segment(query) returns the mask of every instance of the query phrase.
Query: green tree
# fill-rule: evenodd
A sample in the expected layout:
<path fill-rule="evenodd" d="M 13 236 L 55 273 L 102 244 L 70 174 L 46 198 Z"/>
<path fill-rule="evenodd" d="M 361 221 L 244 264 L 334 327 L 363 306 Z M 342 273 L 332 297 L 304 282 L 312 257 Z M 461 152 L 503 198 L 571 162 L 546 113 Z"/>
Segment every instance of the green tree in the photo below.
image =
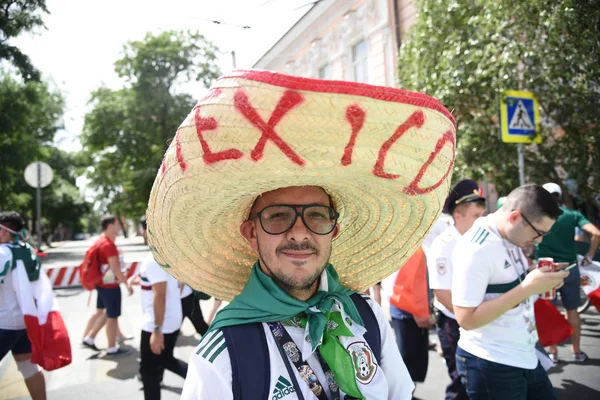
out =
<path fill-rule="evenodd" d="M 131 42 L 124 46 L 124 56 L 115 63 L 115 71 L 127 82 L 122 89 L 114 90 L 103 87 L 96 90 L 91 97 L 92 110 L 86 115 L 82 137 L 82 144 L 92 166 L 89 171 L 90 182 L 102 195 L 101 201 L 108 209 L 119 217 L 128 216 L 135 220 L 145 212 L 151 188 L 159 166 L 169 141 L 174 135 L 178 126 L 196 102 L 191 95 L 176 90 L 188 82 L 200 82 L 207 86 L 220 74 L 215 63 L 217 48 L 198 33 L 169 31 L 157 34 L 147 34 L 144 40 Z"/>
<path fill-rule="evenodd" d="M 6 60 L 16 67 L 25 80 L 40 80 L 40 73 L 32 64 L 29 57 L 23 53 L 16 47 L 9 44 L 10 39 L 18 36 L 25 31 L 30 31 L 38 27 L 44 27 L 41 14 L 48 13 L 45 0 L 0 0 L 0 60 Z"/>
<path fill-rule="evenodd" d="M 544 140 L 542 145 L 526 146 L 526 174 L 529 181 L 543 183 L 550 180 L 560 181 L 555 167 L 560 166 L 578 183 L 582 197 L 588 200 L 600 191 L 600 112 L 600 51 L 600 10 L 594 0 L 533 0 L 518 2 L 507 0 L 417 0 L 418 16 L 407 41 L 401 47 L 399 59 L 399 81 L 402 87 L 424 92 L 440 99 L 455 115 L 459 126 L 455 178 L 470 177 L 477 179 L 485 177 L 496 184 L 500 193 L 506 193 L 518 185 L 517 157 L 516 144 L 502 144 L 498 139 L 499 124 L 498 120 L 500 93 L 508 89 L 520 89 L 534 92 L 541 105 L 544 124 L 542 133 Z"/>
<path fill-rule="evenodd" d="M 61 127 L 61 119 L 63 111 L 63 98 L 57 90 L 49 88 L 47 84 L 33 81 L 23 82 L 8 75 L 0 72 L 0 127 L 0 160 L 2 167 L 0 171 L 0 209 L 4 210 L 10 208 L 22 211 L 28 206 L 30 200 L 27 196 L 26 185 L 23 179 L 23 173 L 26 166 L 31 162 L 41 160 L 47 156 L 44 152 L 44 148 L 51 146 L 55 134 Z"/>

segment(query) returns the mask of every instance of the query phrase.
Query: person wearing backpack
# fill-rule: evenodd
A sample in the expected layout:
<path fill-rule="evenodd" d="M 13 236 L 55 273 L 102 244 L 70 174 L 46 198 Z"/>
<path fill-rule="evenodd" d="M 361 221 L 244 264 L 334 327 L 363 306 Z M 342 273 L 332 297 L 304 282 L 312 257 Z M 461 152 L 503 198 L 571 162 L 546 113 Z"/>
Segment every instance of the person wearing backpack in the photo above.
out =
<path fill-rule="evenodd" d="M 450 113 L 436 100 L 425 95 L 352 82 L 336 82 L 294 77 L 272 72 L 250 70 L 222 77 L 180 126 L 155 179 L 147 210 L 148 240 L 154 259 L 163 269 L 194 289 L 229 302 L 217 315 L 191 357 L 182 395 L 183 400 L 225 399 L 296 400 L 352 399 L 409 400 L 414 386 L 394 340 L 390 324 L 380 306 L 368 296 L 359 294 L 399 268 L 415 252 L 440 212 L 449 185 L 456 125 Z M 400 140 L 404 133 L 413 139 Z"/>
<path fill-rule="evenodd" d="M 95 263 L 90 264 L 90 268 L 94 270 L 94 281 L 97 294 L 97 302 L 96 311 L 90 318 L 87 325 L 82 344 L 97 351 L 94 340 L 97 333 L 102 327 L 106 320 L 106 330 L 108 345 L 106 352 L 109 356 L 128 355 L 131 351 L 120 348 L 117 342 L 117 336 L 119 331 L 118 318 L 121 313 L 121 296 L 120 283 L 126 283 L 126 278 L 121 269 L 121 263 L 119 257 L 119 252 L 114 242 L 120 231 L 120 224 L 112 214 L 101 217 L 102 235 L 94 245 L 97 251 L 92 257 L 97 256 L 99 271 L 98 275 L 101 279 L 96 278 Z M 127 286 L 129 295 L 133 295 L 133 290 Z"/>

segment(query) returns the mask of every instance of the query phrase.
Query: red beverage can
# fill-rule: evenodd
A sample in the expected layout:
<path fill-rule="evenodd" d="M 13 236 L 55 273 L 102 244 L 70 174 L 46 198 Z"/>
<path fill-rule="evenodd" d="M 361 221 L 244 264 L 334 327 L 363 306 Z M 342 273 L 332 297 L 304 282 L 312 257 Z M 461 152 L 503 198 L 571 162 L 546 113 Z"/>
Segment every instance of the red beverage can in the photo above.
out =
<path fill-rule="evenodd" d="M 545 257 L 543 258 L 539 258 L 537 264 L 537 268 L 548 267 L 550 267 L 549 268 L 551 272 L 555 272 L 554 259 L 549 257 Z M 556 298 L 556 290 L 557 289 L 553 288 L 551 290 L 540 294 L 540 298 L 546 300 L 551 300 Z"/>

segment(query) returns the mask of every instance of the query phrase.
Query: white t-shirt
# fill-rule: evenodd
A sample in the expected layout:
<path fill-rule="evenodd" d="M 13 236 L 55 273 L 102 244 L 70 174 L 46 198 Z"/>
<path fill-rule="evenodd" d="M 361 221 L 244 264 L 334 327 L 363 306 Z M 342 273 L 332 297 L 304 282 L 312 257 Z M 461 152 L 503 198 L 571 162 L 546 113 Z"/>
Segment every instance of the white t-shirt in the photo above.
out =
<path fill-rule="evenodd" d="M 187 285 L 182 283 L 179 284 L 184 286 L 183 287 L 183 288 L 180 295 L 181 299 L 185 298 L 193 293 L 192 289 Z"/>
<path fill-rule="evenodd" d="M 461 236 L 455 226 L 451 225 L 437 237 L 436 237 L 426 253 L 427 264 L 429 277 L 429 285 L 430 289 L 435 289 L 452 290 L 452 277 L 453 273 L 452 262 L 452 256 L 457 240 Z M 455 315 L 450 311 L 440 302 L 434 298 L 434 306 L 445 315 L 451 318 L 456 319 Z"/>
<path fill-rule="evenodd" d="M 452 293 L 453 305 L 463 307 L 478 307 L 481 303 L 498 297 L 503 294 L 486 293 L 487 285 L 511 283 L 527 270 L 528 263 L 521 249 L 505 240 L 498 233 L 492 215 L 477 220 L 471 229 L 458 239 L 452 258 L 453 270 Z M 517 306 L 490 323 L 477 329 L 467 331 L 461 328 L 458 345 L 464 350 L 478 357 L 501 364 L 527 369 L 534 369 L 538 362 L 534 348 L 537 338 L 533 313 L 533 297 Z"/>
<path fill-rule="evenodd" d="M 182 312 L 180 296 L 179 282 L 158 265 L 150 254 L 141 264 L 139 273 L 141 280 L 140 284 L 142 288 L 142 298 L 143 320 L 142 330 L 148 332 L 153 332 L 155 324 L 154 315 L 154 296 L 150 286 L 162 282 L 167 282 L 165 305 L 165 313 L 162 328 L 162 333 L 172 333 L 180 329 L 182 318 Z M 151 290 L 143 290 L 148 288 Z"/>
<path fill-rule="evenodd" d="M 204 336 L 190 359 L 188 371 L 181 398 L 185 400 L 233 400 L 231 362 L 222 331 L 218 329 Z M 378 365 L 374 359 L 368 369 L 368 379 L 361 380 L 357 375 L 357 385 L 367 399 L 410 400 L 414 385 L 401 357 L 388 321 L 380 306 L 368 297 L 364 296 L 373 310 L 378 321 L 382 339 L 381 360 Z M 291 380 L 268 325 L 263 324 L 269 350 L 270 368 L 270 381 L 269 392 L 272 398 L 284 400 L 299 399 L 290 384 Z M 304 328 L 287 326 L 285 328 L 310 366 L 321 383 L 328 397 L 331 395 L 325 375 L 316 354 L 311 352 L 311 346 L 305 340 L 309 327 Z M 349 352 L 357 350 L 371 352 L 363 336 L 365 328 L 353 323 L 349 328 L 355 337 L 340 337 L 340 342 Z M 290 364 L 305 400 L 318 400 L 297 372 L 293 364 Z M 345 321 L 346 315 L 336 302 L 331 311 L 341 311 Z M 340 399 L 345 394 L 340 393 Z M 253 365 L 250 359 L 249 366 Z"/>
<path fill-rule="evenodd" d="M 430 229 L 422 244 L 423 251 L 426 253 L 432 244 L 434 240 L 450 226 L 453 225 L 453 220 L 451 216 L 447 214 L 442 213 L 438 219 L 434 223 Z"/>
<path fill-rule="evenodd" d="M 0 247 L 0 329 L 13 330 L 21 330 L 25 328 L 24 316 L 19 306 L 16 290 L 13 285 L 14 281 L 12 277 L 12 253 L 7 244 L 1 244 Z"/>

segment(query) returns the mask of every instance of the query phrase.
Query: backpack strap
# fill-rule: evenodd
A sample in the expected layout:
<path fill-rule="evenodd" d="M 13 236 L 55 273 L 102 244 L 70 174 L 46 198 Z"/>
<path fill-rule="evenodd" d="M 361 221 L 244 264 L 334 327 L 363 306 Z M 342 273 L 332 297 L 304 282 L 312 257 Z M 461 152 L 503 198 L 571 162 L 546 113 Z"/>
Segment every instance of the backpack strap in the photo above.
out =
<path fill-rule="evenodd" d="M 269 351 L 264 330 L 261 323 L 252 323 L 221 328 L 224 335 L 230 358 L 232 373 L 232 388 L 234 400 L 259 399 L 269 398 L 270 373 L 270 366 Z M 377 319 L 367 300 L 357 292 L 350 296 L 363 320 L 366 330 L 364 337 L 378 362 L 381 360 L 381 333 Z"/>
<path fill-rule="evenodd" d="M 234 400 L 261 399 L 269 398 L 270 372 L 270 366 L 269 351 L 263 327 L 261 323 L 252 323 L 221 328 L 223 333 L 229 354 L 231 363 L 232 375 L 232 388 Z"/>
<path fill-rule="evenodd" d="M 380 362 L 381 358 L 381 350 L 382 346 L 381 341 L 381 333 L 378 321 L 372 309 L 365 298 L 360 293 L 355 293 L 350 296 L 363 320 L 366 330 L 364 337 L 374 354 L 377 361 Z"/>

